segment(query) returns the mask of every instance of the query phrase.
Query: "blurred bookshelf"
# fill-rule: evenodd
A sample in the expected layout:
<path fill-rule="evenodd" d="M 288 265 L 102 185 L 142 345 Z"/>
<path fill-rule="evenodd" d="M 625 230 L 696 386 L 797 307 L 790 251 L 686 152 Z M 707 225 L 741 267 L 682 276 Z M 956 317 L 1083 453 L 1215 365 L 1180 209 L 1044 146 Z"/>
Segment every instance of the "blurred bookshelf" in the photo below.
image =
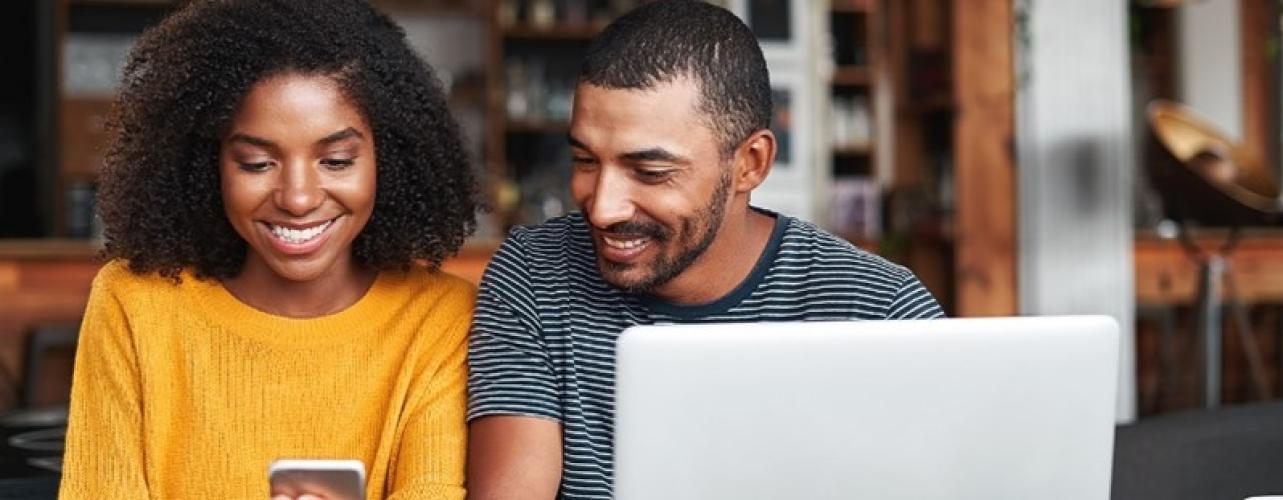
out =
<path fill-rule="evenodd" d="M 833 69 L 829 81 L 829 135 L 832 184 L 828 223 L 829 228 L 861 247 L 868 248 L 912 268 L 941 301 L 947 311 L 951 311 L 954 291 L 952 141 L 954 111 L 951 57 L 951 9 L 954 2 L 947 0 L 831 0 L 827 13 Z"/>
<path fill-rule="evenodd" d="M 487 223 L 500 233 L 513 225 L 537 223 L 571 210 L 574 205 L 569 193 L 569 152 L 566 143 L 574 86 L 583 54 L 592 38 L 612 20 L 641 2 L 635 1 L 558 0 L 488 0 L 484 6 L 486 87 L 483 187 L 493 210 Z"/>

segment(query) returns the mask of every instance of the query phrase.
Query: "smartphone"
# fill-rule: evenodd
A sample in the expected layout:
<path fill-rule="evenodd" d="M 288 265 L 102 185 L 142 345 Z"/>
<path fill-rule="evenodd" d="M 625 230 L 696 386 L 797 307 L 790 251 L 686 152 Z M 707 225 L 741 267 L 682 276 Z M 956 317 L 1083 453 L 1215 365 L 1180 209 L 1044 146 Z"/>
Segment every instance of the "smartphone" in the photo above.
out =
<path fill-rule="evenodd" d="M 271 497 L 283 496 L 295 498 L 303 494 L 317 495 L 328 500 L 365 500 L 365 465 L 359 460 L 282 459 L 272 462 L 268 472 Z"/>

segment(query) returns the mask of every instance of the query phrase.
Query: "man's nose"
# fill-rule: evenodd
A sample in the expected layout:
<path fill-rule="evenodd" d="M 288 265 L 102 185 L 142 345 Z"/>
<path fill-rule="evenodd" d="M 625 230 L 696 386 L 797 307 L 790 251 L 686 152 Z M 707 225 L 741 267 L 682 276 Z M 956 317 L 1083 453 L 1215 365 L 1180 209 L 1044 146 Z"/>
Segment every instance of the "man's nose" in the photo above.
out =
<path fill-rule="evenodd" d="M 587 216 L 591 224 L 600 228 L 606 228 L 617 223 L 633 220 L 636 210 L 634 199 L 635 194 L 630 181 L 624 173 L 610 168 L 603 168 L 599 174 L 594 187 L 594 192 L 589 204 Z"/>

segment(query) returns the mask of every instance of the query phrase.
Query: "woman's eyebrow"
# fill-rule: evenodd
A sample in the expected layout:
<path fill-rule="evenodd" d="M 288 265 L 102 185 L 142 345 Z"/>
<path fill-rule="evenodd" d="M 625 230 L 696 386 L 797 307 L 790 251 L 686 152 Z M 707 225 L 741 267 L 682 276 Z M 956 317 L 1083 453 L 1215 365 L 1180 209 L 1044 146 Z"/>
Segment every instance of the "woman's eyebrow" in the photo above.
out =
<path fill-rule="evenodd" d="M 326 136 L 318 141 L 318 144 L 327 145 L 347 139 L 352 138 L 364 138 L 364 135 L 352 127 L 349 127 Z"/>
<path fill-rule="evenodd" d="M 270 140 L 242 133 L 237 133 L 231 135 L 227 140 L 228 143 L 242 142 L 251 145 L 266 148 L 275 148 L 276 144 Z"/>

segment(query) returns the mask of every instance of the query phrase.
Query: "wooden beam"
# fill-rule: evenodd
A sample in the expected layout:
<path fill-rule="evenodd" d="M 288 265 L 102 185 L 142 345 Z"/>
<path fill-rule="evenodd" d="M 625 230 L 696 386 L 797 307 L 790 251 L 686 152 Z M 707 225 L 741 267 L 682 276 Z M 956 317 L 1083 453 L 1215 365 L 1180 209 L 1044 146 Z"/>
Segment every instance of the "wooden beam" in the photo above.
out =
<path fill-rule="evenodd" d="M 957 114 L 955 125 L 955 147 L 957 315 L 962 316 L 1012 315 L 1018 312 L 1016 280 L 1015 162 L 1012 149 L 1014 120 L 1014 80 L 1012 36 L 1013 16 L 1011 0 L 953 0 L 955 61 L 954 74 Z"/>
<path fill-rule="evenodd" d="M 1272 23 L 1277 25 L 1279 19 L 1270 15 L 1272 10 L 1267 4 L 1267 0 L 1240 0 L 1240 22 L 1242 70 L 1243 116 L 1243 145 L 1254 161 L 1263 162 L 1268 171 L 1274 172 L 1274 162 L 1278 160 L 1272 147 L 1277 143 L 1271 139 L 1279 133 L 1274 126 L 1273 116 L 1279 112 L 1274 95 L 1278 90 L 1273 85 L 1274 66 L 1267 54 L 1268 31 Z"/>

